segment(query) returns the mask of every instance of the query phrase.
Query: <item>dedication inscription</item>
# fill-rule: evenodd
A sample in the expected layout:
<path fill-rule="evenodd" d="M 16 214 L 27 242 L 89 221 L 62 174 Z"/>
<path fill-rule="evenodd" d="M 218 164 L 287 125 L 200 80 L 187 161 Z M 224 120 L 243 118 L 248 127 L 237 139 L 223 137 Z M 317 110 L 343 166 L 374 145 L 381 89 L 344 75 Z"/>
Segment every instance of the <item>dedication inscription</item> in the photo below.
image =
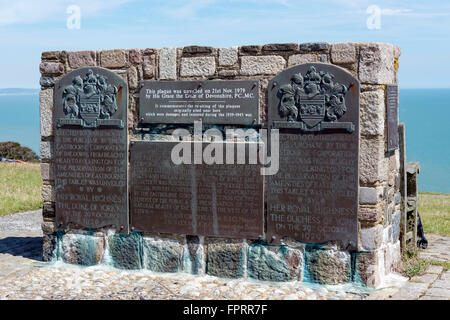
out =
<path fill-rule="evenodd" d="M 388 151 L 393 151 L 399 148 L 398 122 L 398 85 L 386 85 L 386 97 L 387 119 L 387 136 L 388 141 L 387 145 Z"/>
<path fill-rule="evenodd" d="M 165 82 L 151 81 L 145 81 L 141 82 L 139 101 L 139 116 L 141 123 L 192 123 L 199 120 L 207 124 L 232 124 L 249 125 L 259 123 L 259 81 L 255 80 L 249 81 L 218 81 L 169 81 Z"/>
<path fill-rule="evenodd" d="M 358 238 L 358 190 L 359 186 L 358 171 L 359 147 L 359 82 L 342 68 L 324 64 L 315 63 L 298 66 L 285 70 L 269 82 L 269 127 L 280 129 L 280 137 L 279 150 L 280 160 L 278 173 L 268 177 L 267 196 L 267 240 L 276 243 L 285 237 L 308 243 L 319 243 L 329 241 L 342 241 L 346 249 L 356 249 Z"/>
<path fill-rule="evenodd" d="M 121 77 L 106 69 L 93 67 L 79 69 L 67 74 L 56 84 L 54 93 L 55 145 L 55 180 L 56 220 L 61 228 L 70 224 L 72 228 L 82 227 L 91 228 L 111 227 L 121 232 L 128 232 L 127 169 L 127 85 Z"/>
<path fill-rule="evenodd" d="M 186 164 L 174 164 L 171 159 L 171 149 L 180 142 L 144 141 L 132 141 L 130 148 L 130 224 L 135 230 L 143 231 L 224 237 L 256 239 L 263 234 L 263 201 L 264 178 L 260 173 L 260 166 L 255 164 L 225 164 Z M 203 151 L 207 146 L 199 142 L 187 142 L 191 147 L 192 152 L 198 147 Z M 246 160 L 248 160 L 249 147 L 252 142 L 244 143 L 246 151 Z M 219 142 L 223 145 L 228 142 Z"/>

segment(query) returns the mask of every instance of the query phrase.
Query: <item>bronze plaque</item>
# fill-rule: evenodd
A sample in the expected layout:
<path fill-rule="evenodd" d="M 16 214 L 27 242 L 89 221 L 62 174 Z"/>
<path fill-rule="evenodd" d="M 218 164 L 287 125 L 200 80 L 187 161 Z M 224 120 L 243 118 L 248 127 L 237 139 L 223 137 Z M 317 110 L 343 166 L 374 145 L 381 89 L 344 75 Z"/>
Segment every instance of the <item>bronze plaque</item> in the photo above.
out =
<path fill-rule="evenodd" d="M 386 110 L 387 120 L 387 147 L 388 151 L 393 151 L 399 148 L 398 122 L 398 85 L 386 85 L 386 106 L 387 112 Z"/>
<path fill-rule="evenodd" d="M 174 164 L 171 159 L 172 148 L 180 142 L 146 141 L 132 141 L 130 148 L 130 225 L 136 230 L 143 231 L 221 237 L 255 239 L 263 235 L 263 200 L 264 178 L 260 173 L 260 165 L 254 164 L 226 164 L 224 159 L 224 164 Z M 192 155 L 195 150 L 202 152 L 209 144 L 203 144 L 199 142 L 186 142 L 191 147 Z M 244 143 L 246 150 L 246 160 L 248 160 L 249 145 L 254 143 Z M 219 142 L 223 146 L 228 142 Z M 232 144 L 234 149 L 237 144 Z"/>
<path fill-rule="evenodd" d="M 214 81 L 145 81 L 141 82 L 139 101 L 139 117 L 141 123 L 192 123 L 199 120 L 206 124 L 225 124 L 248 125 L 259 123 L 259 80 L 232 80 L 228 81 L 216 80 Z"/>
<path fill-rule="evenodd" d="M 359 82 L 346 71 L 338 67 L 317 63 L 297 66 L 286 70 L 269 82 L 269 126 L 280 130 L 279 149 L 279 172 L 267 177 L 267 238 L 269 242 L 277 242 L 284 238 L 289 238 L 308 243 L 321 243 L 329 241 L 342 241 L 346 249 L 357 249 L 358 237 L 358 195 L 359 183 L 358 172 L 359 150 Z"/>
<path fill-rule="evenodd" d="M 128 232 L 127 151 L 127 85 L 121 77 L 106 69 L 94 67 L 78 69 L 66 75 L 55 85 L 54 98 L 55 156 L 55 184 L 56 220 L 61 228 L 70 224 L 70 228 L 90 228 L 95 229 L 105 227 L 113 228 L 121 232 Z"/>

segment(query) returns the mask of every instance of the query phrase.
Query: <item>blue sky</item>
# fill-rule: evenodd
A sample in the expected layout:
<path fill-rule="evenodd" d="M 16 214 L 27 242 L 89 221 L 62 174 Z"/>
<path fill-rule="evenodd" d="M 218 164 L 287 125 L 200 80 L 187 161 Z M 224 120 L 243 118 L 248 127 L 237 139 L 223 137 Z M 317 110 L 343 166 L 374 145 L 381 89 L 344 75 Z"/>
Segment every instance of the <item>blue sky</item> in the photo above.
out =
<path fill-rule="evenodd" d="M 421 1 L 309 0 L 167 0 L 142 1 L 112 0 L 108 1 L 90 0 L 72 1 L 58 0 L 49 1 L 33 0 L 0 0 L 0 88 L 17 87 L 38 88 L 40 55 L 42 51 L 124 48 L 157 48 L 170 46 L 205 45 L 220 47 L 239 45 L 278 43 L 296 43 L 322 41 L 333 43 L 345 41 L 360 42 L 388 42 L 403 48 L 400 60 L 400 87 L 405 88 L 450 88 L 450 20 L 450 2 L 434 0 Z M 66 23 L 70 15 L 66 11 L 70 5 L 78 5 L 81 11 L 81 29 L 68 29 Z M 366 9 L 371 5 L 377 5 L 381 11 L 381 29 L 368 29 L 366 22 L 370 15 Z"/>

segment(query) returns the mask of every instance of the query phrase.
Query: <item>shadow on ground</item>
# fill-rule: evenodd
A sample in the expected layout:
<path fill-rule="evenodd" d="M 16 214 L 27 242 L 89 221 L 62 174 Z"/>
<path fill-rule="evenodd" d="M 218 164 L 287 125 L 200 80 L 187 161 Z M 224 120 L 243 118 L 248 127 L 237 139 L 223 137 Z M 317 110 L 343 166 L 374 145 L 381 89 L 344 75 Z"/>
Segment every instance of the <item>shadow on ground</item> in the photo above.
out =
<path fill-rule="evenodd" d="M 10 254 L 16 256 L 20 256 L 34 260 L 41 261 L 42 257 L 42 237 L 8 237 L 0 239 L 0 254 Z"/>

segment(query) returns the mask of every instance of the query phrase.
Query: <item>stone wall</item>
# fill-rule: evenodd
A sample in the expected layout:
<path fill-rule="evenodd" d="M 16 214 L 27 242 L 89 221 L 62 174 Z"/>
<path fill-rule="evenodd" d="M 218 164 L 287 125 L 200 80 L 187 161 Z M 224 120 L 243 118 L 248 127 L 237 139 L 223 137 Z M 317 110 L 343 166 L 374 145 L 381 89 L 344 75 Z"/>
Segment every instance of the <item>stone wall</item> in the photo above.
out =
<path fill-rule="evenodd" d="M 399 234 L 400 230 L 399 151 L 387 152 L 387 128 L 385 98 L 385 84 L 397 84 L 397 73 L 400 48 L 385 43 L 335 43 L 305 43 L 301 44 L 274 44 L 221 48 L 200 46 L 154 49 L 126 49 L 76 52 L 56 51 L 42 53 L 40 106 L 41 118 L 42 195 L 43 201 L 44 261 L 56 256 L 69 263 L 83 264 L 108 263 L 120 268 L 133 269 L 145 268 L 159 272 L 174 272 L 179 271 L 233 278 L 246 277 L 263 280 L 284 281 L 296 279 L 332 284 L 353 281 L 361 281 L 371 287 L 377 287 L 400 259 Z M 337 244 L 311 245 L 300 243 L 287 243 L 275 246 L 260 241 L 221 239 L 183 235 L 144 234 L 133 232 L 129 235 L 114 234 L 109 230 L 84 231 L 80 230 L 59 230 L 55 223 L 55 207 L 53 161 L 53 86 L 62 76 L 80 67 L 97 66 L 112 70 L 121 76 L 129 85 L 128 126 L 130 139 L 157 139 L 149 131 L 144 136 L 138 127 L 139 80 L 229 80 L 258 79 L 260 83 L 260 111 L 262 123 L 267 119 L 267 85 L 270 79 L 286 68 L 310 62 L 330 63 L 346 69 L 361 82 L 360 109 L 360 160 L 359 249 L 355 252 L 342 251 Z M 163 133 L 158 139 L 170 138 Z"/>

